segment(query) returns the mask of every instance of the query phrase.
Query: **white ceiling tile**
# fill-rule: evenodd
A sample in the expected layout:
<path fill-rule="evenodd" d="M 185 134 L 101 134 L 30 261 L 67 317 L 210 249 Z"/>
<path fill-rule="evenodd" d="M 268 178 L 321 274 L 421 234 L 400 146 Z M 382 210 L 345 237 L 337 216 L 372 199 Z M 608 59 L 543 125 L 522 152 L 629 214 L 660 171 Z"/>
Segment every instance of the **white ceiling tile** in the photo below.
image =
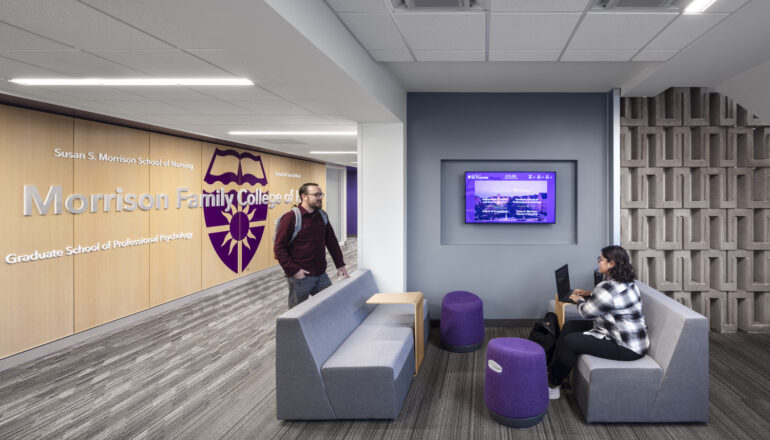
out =
<path fill-rule="evenodd" d="M 679 15 L 676 13 L 588 13 L 577 29 L 567 49 L 584 50 L 607 50 L 640 49 L 656 35 L 669 23 Z"/>
<path fill-rule="evenodd" d="M 560 61 L 587 61 L 594 62 L 601 61 L 618 62 L 629 61 L 636 52 L 636 50 L 566 50 L 562 56 Z"/>
<path fill-rule="evenodd" d="M 579 13 L 561 14 L 552 13 L 548 14 L 532 13 L 523 14 L 493 13 L 490 17 L 489 50 L 502 51 L 531 50 L 548 50 L 563 49 L 581 16 Z"/>
<path fill-rule="evenodd" d="M 187 100 L 202 100 L 208 97 L 187 87 L 176 86 L 170 87 L 148 86 L 132 86 L 128 87 L 115 87 L 116 89 L 139 96 L 149 100 L 166 101 L 174 100 L 178 101 Z"/>
<path fill-rule="evenodd" d="M 275 100 L 271 101 L 261 100 L 232 100 L 233 104 L 258 114 L 291 115 L 312 115 L 311 111 L 289 102 L 282 100 Z"/>
<path fill-rule="evenodd" d="M 335 109 L 327 103 L 314 99 L 304 99 L 300 100 L 294 100 L 293 102 L 297 105 L 311 112 L 315 113 L 314 117 L 321 118 L 318 120 L 327 120 L 325 115 L 330 115 L 335 113 Z"/>
<path fill-rule="evenodd" d="M 136 76 L 139 72 L 115 63 L 81 51 L 0 51 L 0 56 L 39 66 L 64 75 L 97 77 L 102 76 Z"/>
<path fill-rule="evenodd" d="M 461 51 L 486 50 L 486 13 L 452 12 L 448 13 L 411 13 L 396 13 L 394 16 L 408 44 L 415 52 L 419 50 L 424 51 L 442 50 Z"/>
<path fill-rule="evenodd" d="M 326 0 L 330 7 L 337 12 L 383 12 L 387 13 L 392 9 L 394 4 L 400 4 L 399 0 Z"/>
<path fill-rule="evenodd" d="M 489 50 L 489 61 L 557 61 L 562 50 L 546 50 L 528 51 L 524 50 L 516 51 L 497 51 Z"/>
<path fill-rule="evenodd" d="M 318 92 L 318 90 L 314 84 L 303 83 L 285 80 L 267 80 L 258 82 L 260 87 L 278 96 L 279 98 L 294 101 L 300 99 L 314 99 Z"/>
<path fill-rule="evenodd" d="M 489 0 L 490 4 L 490 10 L 494 12 L 581 12 L 585 10 L 591 0 Z"/>
<path fill-rule="evenodd" d="M 57 42 L 8 25 L 4 23 L 0 22 L 0 50 L 53 50 L 72 49 L 72 48 Z"/>
<path fill-rule="evenodd" d="M 21 77 L 34 77 L 32 76 L 43 77 L 52 76 L 58 73 L 53 71 L 25 63 L 0 56 L 0 78 L 5 79 L 11 79 Z"/>
<path fill-rule="evenodd" d="M 452 50 L 415 50 L 414 53 L 418 61 L 457 61 L 461 62 L 474 61 L 485 61 L 486 55 L 485 51 L 481 50 L 476 51 L 468 50 L 450 51 Z"/>
<path fill-rule="evenodd" d="M 204 87 L 200 86 L 188 88 L 214 98 L 226 101 L 260 101 L 258 100 L 271 101 L 280 100 L 279 97 L 257 86 L 248 86 L 226 87 L 208 86 Z"/>
<path fill-rule="evenodd" d="M 682 49 L 709 30 L 718 23 L 729 15 L 725 13 L 715 14 L 687 14 L 679 16 L 676 20 L 647 45 L 644 49 L 667 50 Z"/>
<path fill-rule="evenodd" d="M 242 107 L 221 101 L 217 100 L 201 100 L 199 101 L 166 101 L 167 104 L 204 114 L 249 114 L 252 112 Z"/>
<path fill-rule="evenodd" d="M 191 113 L 191 111 L 164 103 L 155 101 L 101 101 L 100 104 L 104 105 L 113 106 L 117 108 L 123 109 L 126 113 L 142 115 L 184 114 Z"/>
<path fill-rule="evenodd" d="M 40 0 L 0 1 L 0 16 L 4 22 L 9 23 L 24 29 L 79 49 L 163 49 L 172 47 L 160 40 L 129 26 L 82 3 L 72 0 L 58 0 L 54 1 Z"/>
<path fill-rule="evenodd" d="M 633 61 L 667 61 L 679 52 L 678 50 L 650 50 L 646 49 L 643 50 L 633 58 Z"/>
<path fill-rule="evenodd" d="M 242 41 L 244 46 L 255 44 L 248 39 L 254 34 L 251 30 L 259 20 L 258 14 L 262 8 L 267 7 L 264 1 L 244 0 L 229 0 L 225 3 L 202 0 L 133 0 L 127 1 L 105 0 L 79 0 L 148 33 L 180 49 L 218 49 L 232 47 L 233 42 Z M 141 49 L 136 47 L 129 47 L 125 49 Z"/>
<path fill-rule="evenodd" d="M 368 51 L 374 60 L 380 62 L 404 62 L 415 61 L 411 54 L 407 49 L 402 50 L 370 50 Z"/>
<path fill-rule="evenodd" d="M 372 14 L 350 13 L 339 13 L 339 17 L 362 45 L 368 50 L 407 50 L 406 46 L 390 14 Z"/>
<path fill-rule="evenodd" d="M 718 0 L 708 8 L 707 13 L 733 12 L 748 2 L 750 0 Z M 761 1 L 763 0 L 756 0 Z"/>
<path fill-rule="evenodd" d="M 176 50 L 162 51 L 89 51 L 93 54 L 124 65 L 153 76 L 194 77 L 230 77 L 231 75 L 225 71 L 182 51 Z"/>
<path fill-rule="evenodd" d="M 137 101 L 147 100 L 143 97 L 132 93 L 128 90 L 120 90 L 116 88 L 97 86 L 51 86 L 45 88 L 74 97 L 76 100 L 99 101 L 115 100 L 126 101 L 132 100 Z"/>
<path fill-rule="evenodd" d="M 211 49 L 199 50 L 195 49 L 186 51 L 239 77 L 245 77 L 250 79 L 254 82 L 265 80 L 276 80 L 280 78 L 280 75 L 274 75 L 270 73 L 272 66 L 266 66 L 262 59 L 254 56 L 254 50 L 219 50 Z"/>

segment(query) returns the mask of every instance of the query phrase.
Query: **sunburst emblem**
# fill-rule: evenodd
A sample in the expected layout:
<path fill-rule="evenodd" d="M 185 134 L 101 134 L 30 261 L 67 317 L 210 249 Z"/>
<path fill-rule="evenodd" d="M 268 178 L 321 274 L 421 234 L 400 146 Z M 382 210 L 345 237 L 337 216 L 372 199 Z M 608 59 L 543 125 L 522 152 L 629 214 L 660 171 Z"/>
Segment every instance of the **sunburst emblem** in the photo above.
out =
<path fill-rule="evenodd" d="M 228 255 L 232 254 L 235 247 L 239 244 L 251 250 L 251 248 L 247 239 L 259 240 L 252 232 L 251 227 L 261 223 L 257 218 L 257 209 L 249 205 L 243 206 L 236 204 L 229 205 L 229 212 L 223 211 L 222 215 L 226 217 L 230 227 L 229 231 L 225 236 L 221 244 L 222 247 L 229 245 Z"/>

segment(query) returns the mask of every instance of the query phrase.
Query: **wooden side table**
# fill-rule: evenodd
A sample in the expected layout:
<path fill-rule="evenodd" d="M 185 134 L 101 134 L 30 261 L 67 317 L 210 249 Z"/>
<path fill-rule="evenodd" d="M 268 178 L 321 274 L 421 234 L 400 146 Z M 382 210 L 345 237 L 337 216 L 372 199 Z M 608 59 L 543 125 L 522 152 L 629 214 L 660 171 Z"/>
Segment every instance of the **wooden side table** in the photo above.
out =
<path fill-rule="evenodd" d="M 557 293 L 555 296 L 555 310 L 560 328 L 563 327 L 564 323 L 565 307 L 573 303 L 568 302 L 560 302 L 559 298 Z"/>
<path fill-rule="evenodd" d="M 413 304 L 415 312 L 414 335 L 415 363 L 415 376 L 421 365 L 424 355 L 424 324 L 423 301 L 423 292 L 380 293 L 375 294 L 367 300 L 367 304 Z"/>

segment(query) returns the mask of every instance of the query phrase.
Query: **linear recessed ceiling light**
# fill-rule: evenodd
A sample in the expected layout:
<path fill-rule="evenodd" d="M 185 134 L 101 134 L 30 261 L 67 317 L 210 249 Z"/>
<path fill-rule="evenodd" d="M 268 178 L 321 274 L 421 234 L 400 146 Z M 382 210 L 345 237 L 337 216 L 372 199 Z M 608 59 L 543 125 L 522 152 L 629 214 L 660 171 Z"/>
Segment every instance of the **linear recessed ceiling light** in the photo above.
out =
<path fill-rule="evenodd" d="M 694 0 L 685 8 L 684 13 L 689 14 L 698 13 L 702 13 L 712 5 L 716 0 Z"/>
<path fill-rule="evenodd" d="M 357 151 L 310 151 L 310 154 L 357 154 Z"/>
<path fill-rule="evenodd" d="M 251 80 L 239 78 L 83 78 L 79 79 L 71 78 L 16 78 L 8 81 L 22 85 L 45 86 L 236 86 L 255 85 Z"/>
<path fill-rule="evenodd" d="M 262 136 L 356 136 L 358 131 L 230 131 L 229 135 L 239 135 Z"/>

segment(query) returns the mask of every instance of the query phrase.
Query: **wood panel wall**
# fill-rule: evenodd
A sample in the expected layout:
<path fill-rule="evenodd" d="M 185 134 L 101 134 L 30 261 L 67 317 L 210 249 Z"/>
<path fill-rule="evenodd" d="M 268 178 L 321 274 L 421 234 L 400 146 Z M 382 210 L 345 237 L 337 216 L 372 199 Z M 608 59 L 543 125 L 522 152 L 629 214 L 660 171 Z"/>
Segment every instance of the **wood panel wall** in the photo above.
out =
<path fill-rule="evenodd" d="M 0 105 L 0 193 L 5 201 L 0 232 L 0 248 L 4 259 L 9 253 L 26 254 L 81 245 L 110 244 L 109 248 L 95 252 L 31 262 L 0 265 L 0 279 L 4 282 L 0 294 L 0 358 L 73 334 L 275 265 L 272 249 L 274 221 L 292 205 L 284 202 L 269 210 L 264 220 L 257 219 L 252 208 L 235 206 L 239 219 L 247 219 L 250 231 L 263 231 L 256 251 L 246 265 L 244 246 L 253 246 L 257 239 L 221 234 L 212 242 L 210 234 L 228 231 L 243 224 L 207 227 L 202 208 L 176 207 L 178 187 L 187 187 L 187 194 L 200 194 L 220 188 L 286 194 L 310 180 L 325 186 L 325 165 L 112 125 Z M 73 214 L 65 210 L 59 214 L 23 216 L 24 184 L 36 185 L 44 199 L 51 184 L 62 186 L 63 199 L 72 194 L 115 194 L 120 187 L 124 194 L 167 194 L 169 208 L 115 212 L 116 202 L 112 202 L 110 212 L 104 212 L 104 204 L 101 200 L 96 211 Z M 268 185 L 243 183 L 209 184 L 203 181 L 216 148 L 259 156 Z M 55 147 L 63 151 L 166 160 L 193 164 L 192 169 L 72 158 L 54 157 Z M 113 241 L 134 240 L 175 233 L 192 233 L 192 238 L 116 248 Z M 236 270 L 231 270 L 220 259 L 215 247 L 224 245 L 239 257 Z M 237 158 L 222 165 L 237 169 Z M 275 172 L 296 175 L 301 177 L 278 177 Z M 259 173 L 258 167 L 250 162 L 250 172 Z"/>

